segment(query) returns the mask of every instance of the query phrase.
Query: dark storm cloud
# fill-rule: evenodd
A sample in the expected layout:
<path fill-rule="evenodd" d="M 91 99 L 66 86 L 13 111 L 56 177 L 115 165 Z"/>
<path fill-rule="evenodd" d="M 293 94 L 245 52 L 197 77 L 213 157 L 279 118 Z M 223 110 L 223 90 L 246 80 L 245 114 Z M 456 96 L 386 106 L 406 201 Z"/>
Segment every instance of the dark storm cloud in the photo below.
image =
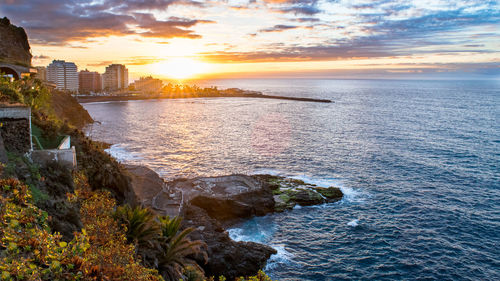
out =
<path fill-rule="evenodd" d="M 166 9 L 172 5 L 188 5 L 201 6 L 200 2 L 185 0 L 135 0 L 119 1 L 115 0 L 98 2 L 89 0 L 21 0 L 17 1 L 9 0 L 0 0 L 0 13 L 7 16 L 16 24 L 26 28 L 32 42 L 41 44 L 54 45 L 60 45 L 65 44 L 69 41 L 84 40 L 95 37 L 120 36 L 134 34 L 149 37 L 170 38 L 174 37 L 197 38 L 202 37 L 189 29 L 197 24 L 212 22 L 207 20 L 173 18 L 166 20 L 157 20 L 149 11 Z M 137 31 L 137 27 L 145 30 Z"/>

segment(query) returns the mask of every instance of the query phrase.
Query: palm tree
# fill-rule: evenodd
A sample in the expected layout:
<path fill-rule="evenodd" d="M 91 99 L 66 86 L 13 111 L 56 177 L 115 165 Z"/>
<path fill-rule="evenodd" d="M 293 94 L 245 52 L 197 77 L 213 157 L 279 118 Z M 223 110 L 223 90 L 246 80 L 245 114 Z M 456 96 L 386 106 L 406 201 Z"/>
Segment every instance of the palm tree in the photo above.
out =
<path fill-rule="evenodd" d="M 155 215 L 150 209 L 137 206 L 138 207 L 132 208 L 128 205 L 125 205 L 118 207 L 115 213 L 115 217 L 126 227 L 126 236 L 128 241 L 136 246 L 136 251 L 139 251 L 145 248 L 154 247 L 160 236 L 160 230 L 158 224 L 155 220 Z"/>
<path fill-rule="evenodd" d="M 194 229 L 192 228 L 187 228 L 180 232 L 180 227 L 182 220 L 180 217 L 175 217 L 171 219 L 167 216 L 165 217 L 160 217 L 160 226 L 162 234 L 164 240 L 162 244 L 163 248 L 163 253 L 159 260 L 159 266 L 164 275 L 164 278 L 168 280 L 178 280 L 182 275 L 184 268 L 188 266 L 192 266 L 201 270 L 195 261 L 190 258 L 195 255 L 201 254 L 206 261 L 208 259 L 206 251 L 206 244 L 200 240 L 192 241 L 187 237 Z"/>

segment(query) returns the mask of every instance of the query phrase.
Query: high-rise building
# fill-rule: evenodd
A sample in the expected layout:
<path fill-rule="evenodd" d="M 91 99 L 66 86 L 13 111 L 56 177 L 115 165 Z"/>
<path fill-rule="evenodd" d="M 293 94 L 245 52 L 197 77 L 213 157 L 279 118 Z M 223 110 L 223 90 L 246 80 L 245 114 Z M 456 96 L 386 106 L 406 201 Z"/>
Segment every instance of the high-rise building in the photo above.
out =
<path fill-rule="evenodd" d="M 52 82 L 56 84 L 56 89 L 72 91 L 77 92 L 79 87 L 77 66 L 72 62 L 67 62 L 63 60 L 54 60 L 47 68 L 47 81 Z"/>
<path fill-rule="evenodd" d="M 142 77 L 138 80 L 135 80 L 134 85 L 135 89 L 142 92 L 147 93 L 156 93 L 160 92 L 163 86 L 163 82 L 159 79 L 153 78 L 151 76 L 147 77 Z"/>
<path fill-rule="evenodd" d="M 37 72 L 35 76 L 37 78 L 43 81 L 47 81 L 47 68 L 42 66 L 37 66 L 39 67 L 36 67 Z"/>
<path fill-rule="evenodd" d="M 114 91 L 126 88 L 128 87 L 128 70 L 125 65 L 119 64 L 112 64 L 107 67 L 105 72 L 102 77 L 103 81 L 103 86 L 104 90 L 109 91 Z"/>
<path fill-rule="evenodd" d="M 93 92 L 93 93 L 97 93 L 102 91 L 102 81 L 101 76 L 102 75 L 97 72 L 91 72 L 86 69 L 87 70 L 81 71 L 79 73 L 79 92 L 87 94 Z"/>

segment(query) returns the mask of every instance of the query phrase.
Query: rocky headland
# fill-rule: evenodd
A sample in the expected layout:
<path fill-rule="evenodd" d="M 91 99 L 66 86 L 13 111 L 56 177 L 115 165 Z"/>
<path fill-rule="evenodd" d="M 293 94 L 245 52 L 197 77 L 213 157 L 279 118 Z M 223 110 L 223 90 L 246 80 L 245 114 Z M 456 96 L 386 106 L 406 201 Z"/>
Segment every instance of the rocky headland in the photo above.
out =
<path fill-rule="evenodd" d="M 145 167 L 130 165 L 124 165 L 130 174 L 133 191 L 137 199 L 137 203 L 150 208 L 159 214 L 172 216 L 179 215 L 184 218 L 184 227 L 192 227 L 196 230 L 191 234 L 191 238 L 204 241 L 208 247 L 208 260 L 206 264 L 200 260 L 200 264 L 208 276 L 215 276 L 223 274 L 230 280 L 236 277 L 253 274 L 264 267 L 272 254 L 277 254 L 276 250 L 266 245 L 250 242 L 239 242 L 231 240 L 226 229 L 237 223 L 255 216 L 262 216 L 270 213 L 286 211 L 297 205 L 306 206 L 338 201 L 344 196 L 338 187 L 320 187 L 300 180 L 270 175 L 245 175 L 239 174 L 215 177 L 202 177 L 165 181 L 153 171 Z"/>

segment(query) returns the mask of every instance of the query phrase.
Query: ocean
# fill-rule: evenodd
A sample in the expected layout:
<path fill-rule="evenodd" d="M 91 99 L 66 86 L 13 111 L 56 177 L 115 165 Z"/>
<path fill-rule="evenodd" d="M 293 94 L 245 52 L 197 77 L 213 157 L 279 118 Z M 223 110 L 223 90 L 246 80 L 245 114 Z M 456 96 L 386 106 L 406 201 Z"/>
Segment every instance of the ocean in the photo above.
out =
<path fill-rule="evenodd" d="M 291 211 L 253 218 L 230 229 L 229 234 L 234 240 L 254 241 L 270 245 L 278 250 L 278 254 L 271 257 L 265 270 L 273 279 L 284 280 L 500 280 L 500 102 L 500 81 L 337 80 L 275 79 L 205 80 L 200 86 L 216 85 L 221 88 L 237 87 L 277 95 L 331 99 L 332 104 L 279 100 L 242 98 L 216 98 L 90 103 L 83 105 L 98 122 L 88 129 L 88 134 L 94 139 L 114 144 L 108 151 L 122 162 L 147 165 L 165 178 L 222 175 L 236 173 L 269 173 L 297 178 L 323 186 L 339 186 L 346 195 L 340 202 L 310 207 L 297 207 Z"/>

